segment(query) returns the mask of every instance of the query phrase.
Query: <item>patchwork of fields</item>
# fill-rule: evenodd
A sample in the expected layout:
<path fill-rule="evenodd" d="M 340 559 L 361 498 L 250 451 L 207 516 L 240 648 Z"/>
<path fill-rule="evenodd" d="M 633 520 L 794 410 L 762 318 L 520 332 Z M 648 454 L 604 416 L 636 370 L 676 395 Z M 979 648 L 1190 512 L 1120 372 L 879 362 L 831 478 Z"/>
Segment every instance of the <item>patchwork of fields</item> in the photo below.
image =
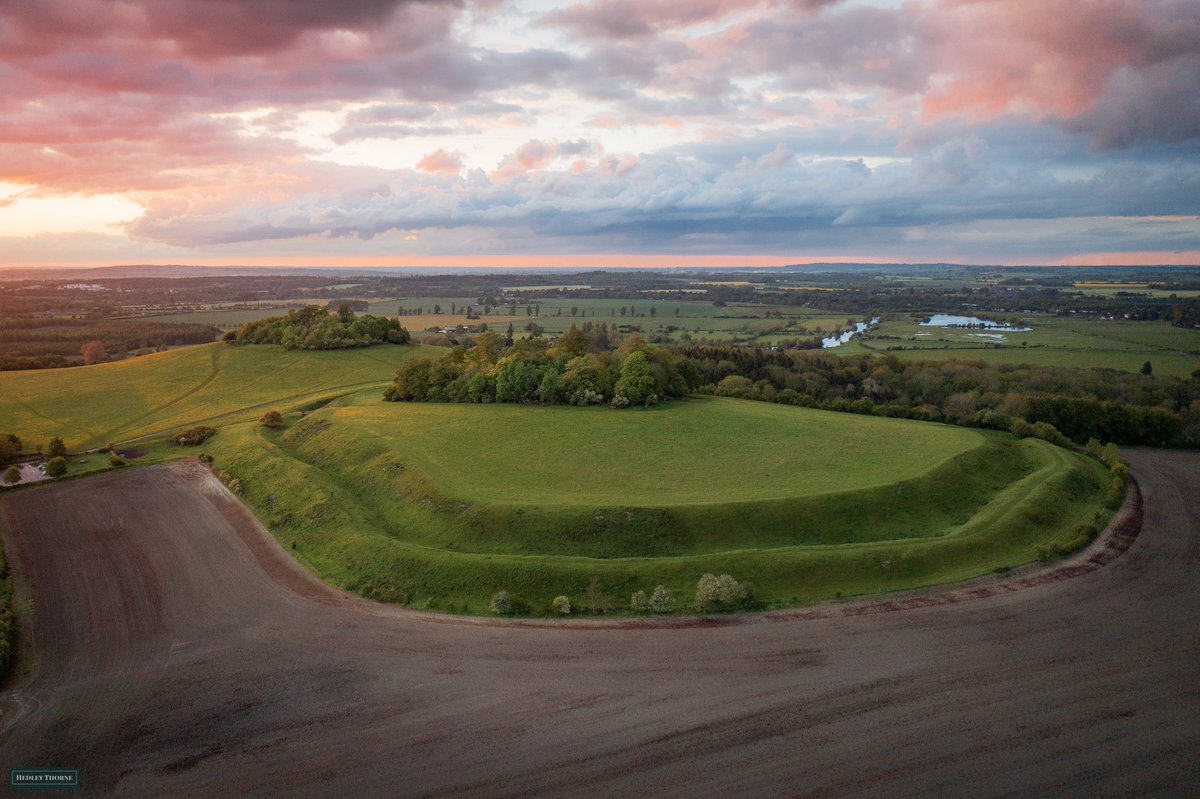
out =
<path fill-rule="evenodd" d="M 918 324 L 924 316 L 892 315 L 876 326 L 865 340 L 857 338 L 837 349 L 838 355 L 891 354 L 907 359 L 970 359 L 988 362 L 1139 371 L 1148 359 L 1157 374 L 1185 377 L 1200 367 L 1200 330 L 1176 327 L 1165 321 L 1098 320 L 1040 314 L 1026 315 L 1027 332 L 995 333 L 984 330 L 924 327 Z M 644 300 L 546 299 L 528 303 L 537 306 L 538 315 L 528 315 L 524 303 L 510 316 L 509 307 L 495 308 L 481 319 L 467 321 L 462 312 L 449 314 L 452 305 L 460 309 L 469 304 L 482 311 L 471 297 L 423 297 L 400 300 L 372 301 L 369 314 L 394 316 L 402 307 L 410 312 L 420 308 L 424 313 L 402 317 L 402 322 L 419 338 L 427 329 L 486 323 L 490 329 L 504 331 L 510 323 L 519 337 L 531 321 L 553 336 L 585 323 L 637 326 L 648 336 L 660 336 L 673 341 L 698 341 L 768 347 L 851 328 L 850 321 L 862 321 L 854 315 L 800 307 L 742 304 L 714 307 L 712 303 Z M 276 308 L 201 311 L 152 317 L 153 321 L 211 323 L 228 331 L 253 320 L 283 313 Z M 767 312 L 780 314 L 780 318 L 767 318 Z M 432 314 L 435 304 L 445 312 Z"/>
<path fill-rule="evenodd" d="M 517 305 L 517 314 L 510 314 L 511 306 L 494 307 L 487 314 L 474 297 L 429 296 L 395 300 L 371 301 L 367 313 L 378 316 L 393 316 L 405 309 L 401 322 L 418 337 L 431 327 L 441 328 L 486 323 L 490 329 L 502 331 L 511 323 L 515 332 L 522 333 L 528 323 L 534 322 L 550 335 L 558 335 L 584 323 L 637 326 L 647 335 L 661 335 L 677 340 L 686 335 L 693 339 L 771 345 L 783 340 L 808 337 L 847 326 L 849 315 L 796 307 L 773 309 L 754 304 L 733 304 L 720 308 L 709 302 L 684 302 L 672 300 L 547 299 L 533 300 Z M 258 309 L 204 310 L 147 317 L 157 322 L 187 322 L 212 324 L 230 331 L 247 322 L 283 314 L 282 310 L 265 307 Z M 480 318 L 467 321 L 463 309 L 471 305 Z M 766 318 L 767 310 L 778 311 L 783 318 Z M 449 313 L 452 307 L 459 309 L 456 314 Z M 435 307 L 441 308 L 442 313 L 433 313 Z"/>
<path fill-rule="evenodd" d="M 837 349 L 840 355 L 867 353 L 892 355 L 904 359 L 940 360 L 954 358 L 999 364 L 1004 363 L 1083 368 L 1106 368 L 1137 373 L 1148 360 L 1155 374 L 1187 377 L 1200 366 L 1200 331 L 1171 326 L 1168 322 L 1089 320 L 1039 315 L 1025 316 L 1023 323 L 1030 331 L 1010 332 L 921 326 L 918 318 L 889 319 L 874 327 L 865 340 L 857 338 Z"/>

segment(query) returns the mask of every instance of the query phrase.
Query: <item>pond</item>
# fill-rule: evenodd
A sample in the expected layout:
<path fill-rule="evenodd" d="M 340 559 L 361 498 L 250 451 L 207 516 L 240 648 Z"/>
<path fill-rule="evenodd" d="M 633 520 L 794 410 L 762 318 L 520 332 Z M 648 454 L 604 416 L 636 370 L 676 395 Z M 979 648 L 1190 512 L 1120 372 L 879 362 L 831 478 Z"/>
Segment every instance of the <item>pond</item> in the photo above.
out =
<path fill-rule="evenodd" d="M 973 328 L 1006 332 L 1029 332 L 1033 328 L 1023 327 L 1013 327 L 995 322 L 974 317 L 943 314 L 934 314 L 928 319 L 918 325 L 922 327 L 942 327 Z"/>

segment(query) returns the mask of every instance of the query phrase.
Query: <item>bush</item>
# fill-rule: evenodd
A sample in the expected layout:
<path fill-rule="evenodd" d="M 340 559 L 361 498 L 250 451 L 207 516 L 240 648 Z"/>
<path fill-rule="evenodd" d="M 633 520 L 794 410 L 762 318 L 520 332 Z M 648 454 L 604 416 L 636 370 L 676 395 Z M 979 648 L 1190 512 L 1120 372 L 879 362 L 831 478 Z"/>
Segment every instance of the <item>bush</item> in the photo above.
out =
<path fill-rule="evenodd" d="M 181 446 L 198 446 L 206 441 L 218 431 L 214 428 L 205 426 L 199 426 L 179 432 L 175 435 L 173 439 L 175 443 Z"/>
<path fill-rule="evenodd" d="M 674 598 L 671 590 L 662 585 L 658 585 L 653 591 L 650 598 L 650 608 L 652 612 L 660 614 L 669 613 L 674 610 Z"/>
<path fill-rule="evenodd" d="M 0 435 L 0 464 L 16 458 L 22 449 L 23 445 L 21 439 L 14 434 Z"/>
<path fill-rule="evenodd" d="M 506 591 L 502 590 L 493 594 L 491 598 L 490 605 L 491 611 L 498 615 L 509 615 L 513 613 L 514 607 L 510 594 Z"/>
<path fill-rule="evenodd" d="M 632 611 L 640 614 L 644 614 L 650 612 L 651 608 L 650 600 L 644 590 L 637 590 L 631 596 L 630 603 L 630 607 Z"/>
<path fill-rule="evenodd" d="M 1114 511 L 1120 507 L 1124 498 L 1129 469 L 1128 465 L 1121 457 L 1117 446 L 1110 443 L 1104 448 L 1101 459 L 1110 469 L 1110 483 L 1105 500 L 1105 507 Z"/>
<path fill-rule="evenodd" d="M 129 462 L 124 458 L 114 452 L 109 452 L 109 462 L 111 467 L 120 467 L 127 466 Z"/>
<path fill-rule="evenodd" d="M 1062 544 L 1054 544 L 1047 547 L 1038 548 L 1038 556 L 1040 560 L 1048 560 L 1052 557 L 1065 557 L 1083 549 L 1098 537 L 1098 529 L 1092 525 L 1080 525 L 1075 528 L 1075 537 Z"/>
<path fill-rule="evenodd" d="M 1111 510 L 1115 510 L 1119 509 L 1123 501 L 1124 495 L 1124 484 L 1114 480 L 1110 485 L 1106 493 L 1104 504 L 1107 509 Z"/>
<path fill-rule="evenodd" d="M 284 420 L 280 411 L 276 409 L 272 409 L 267 411 L 259 418 L 259 425 L 272 429 L 278 429 L 284 426 Z"/>
<path fill-rule="evenodd" d="M 728 375 L 719 382 L 714 389 L 714 393 L 719 396 L 735 397 L 744 398 L 749 396 L 753 388 L 753 383 L 749 378 L 739 375 Z"/>
<path fill-rule="evenodd" d="M 1065 557 L 1083 549 L 1098 537 L 1100 531 L 1093 525 L 1081 525 L 1076 526 L 1074 537 L 1064 543 L 1038 547 L 1036 551 L 1037 558 L 1041 561 L 1048 561 L 1056 557 Z"/>
<path fill-rule="evenodd" d="M 590 610 L 592 614 L 602 613 L 606 613 L 612 610 L 612 602 L 610 598 L 603 590 L 598 576 L 593 576 L 590 580 L 587 590 L 588 604 Z"/>
<path fill-rule="evenodd" d="M 6 483 L 11 485 L 20 482 L 21 478 L 21 471 L 19 467 L 15 466 L 12 466 L 3 472 L 3 481 Z"/>
<path fill-rule="evenodd" d="M 748 584 L 740 583 L 728 574 L 717 576 L 705 574 L 698 580 L 695 604 L 695 610 L 702 612 L 732 611 L 748 607 L 752 601 L 752 589 Z"/>
<path fill-rule="evenodd" d="M 56 478 L 61 477 L 67 474 L 67 461 L 63 456 L 50 458 L 46 463 L 46 468 L 45 473 L 50 477 Z"/>
<path fill-rule="evenodd" d="M 214 474 L 222 484 L 224 484 L 233 494 L 241 494 L 243 490 L 240 480 L 234 477 L 225 470 L 214 470 Z"/>
<path fill-rule="evenodd" d="M 563 594 L 554 598 L 552 602 L 552 609 L 557 613 L 564 615 L 571 614 L 571 606 L 569 598 Z"/>
<path fill-rule="evenodd" d="M 67 452 L 65 445 L 61 438 L 57 437 L 53 437 L 48 444 L 46 454 L 47 458 L 64 457 Z"/>
<path fill-rule="evenodd" d="M 1122 461 L 1119 448 L 1116 444 L 1110 442 L 1103 447 L 1100 458 L 1105 464 L 1111 468 Z"/>

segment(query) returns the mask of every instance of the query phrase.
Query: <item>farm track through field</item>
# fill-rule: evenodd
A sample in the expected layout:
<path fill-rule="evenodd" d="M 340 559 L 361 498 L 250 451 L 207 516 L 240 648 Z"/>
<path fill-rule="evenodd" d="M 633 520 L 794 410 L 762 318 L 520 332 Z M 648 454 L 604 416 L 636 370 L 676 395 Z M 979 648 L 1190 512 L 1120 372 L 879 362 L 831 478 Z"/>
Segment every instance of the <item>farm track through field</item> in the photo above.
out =
<path fill-rule="evenodd" d="M 185 425 L 218 423 L 238 420 L 249 421 L 255 412 L 276 408 L 288 409 L 302 400 L 326 397 L 336 399 L 348 394 L 374 387 L 378 387 L 382 391 L 390 381 L 370 381 L 367 382 L 325 387 L 317 391 L 308 391 L 286 396 L 276 397 L 271 400 L 241 407 L 225 413 L 203 418 L 195 418 L 190 411 L 188 417 L 175 424 L 165 424 L 151 432 L 128 439 L 123 439 L 118 443 L 127 444 L 161 435 L 169 429 Z M 120 430 L 128 430 L 131 425 L 124 425 Z M 97 438 L 92 441 L 101 440 Z"/>
<path fill-rule="evenodd" d="M 357 600 L 318 582 L 292 560 L 229 493 L 196 463 L 177 463 L 36 488 L 0 498 L 0 525 L 22 603 L 36 607 L 0 722 L 0 765 L 81 768 L 84 796 L 629 796 L 1196 796 L 1200 790 L 1200 463 L 1197 453 L 1136 451 L 1129 454 L 1141 493 L 1097 545 L 1057 565 L 942 590 L 774 614 L 687 620 L 661 627 L 617 620 L 598 624 L 504 623 L 421 614 Z"/>
<path fill-rule="evenodd" d="M 116 433 L 134 428 L 140 423 L 155 416 L 170 407 L 190 397 L 203 389 L 217 379 L 220 373 L 218 351 L 214 349 L 209 355 L 210 361 L 210 373 L 198 383 L 170 400 L 155 407 L 119 426 L 106 431 L 87 443 L 100 443 L 107 440 L 111 440 Z"/>
<path fill-rule="evenodd" d="M 92 431 L 62 419 L 56 418 L 43 413 L 26 401 L 16 398 L 15 402 L 23 408 L 35 416 L 65 427 L 85 433 L 93 438 L 89 440 L 99 439 L 95 436 Z"/>

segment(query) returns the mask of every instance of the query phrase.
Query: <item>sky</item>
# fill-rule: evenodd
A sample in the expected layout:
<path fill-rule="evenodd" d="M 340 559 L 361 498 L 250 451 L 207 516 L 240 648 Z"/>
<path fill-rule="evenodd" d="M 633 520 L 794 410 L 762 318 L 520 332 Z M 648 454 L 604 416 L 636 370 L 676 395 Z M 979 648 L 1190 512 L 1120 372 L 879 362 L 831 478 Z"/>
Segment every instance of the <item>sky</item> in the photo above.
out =
<path fill-rule="evenodd" d="M 432 0 L 0 0 L 0 266 L 81 266 L 131 263 L 389 266 L 575 266 L 767 265 L 820 261 L 1092 264 L 1200 263 L 1200 2 L 1191 0 Z"/>

